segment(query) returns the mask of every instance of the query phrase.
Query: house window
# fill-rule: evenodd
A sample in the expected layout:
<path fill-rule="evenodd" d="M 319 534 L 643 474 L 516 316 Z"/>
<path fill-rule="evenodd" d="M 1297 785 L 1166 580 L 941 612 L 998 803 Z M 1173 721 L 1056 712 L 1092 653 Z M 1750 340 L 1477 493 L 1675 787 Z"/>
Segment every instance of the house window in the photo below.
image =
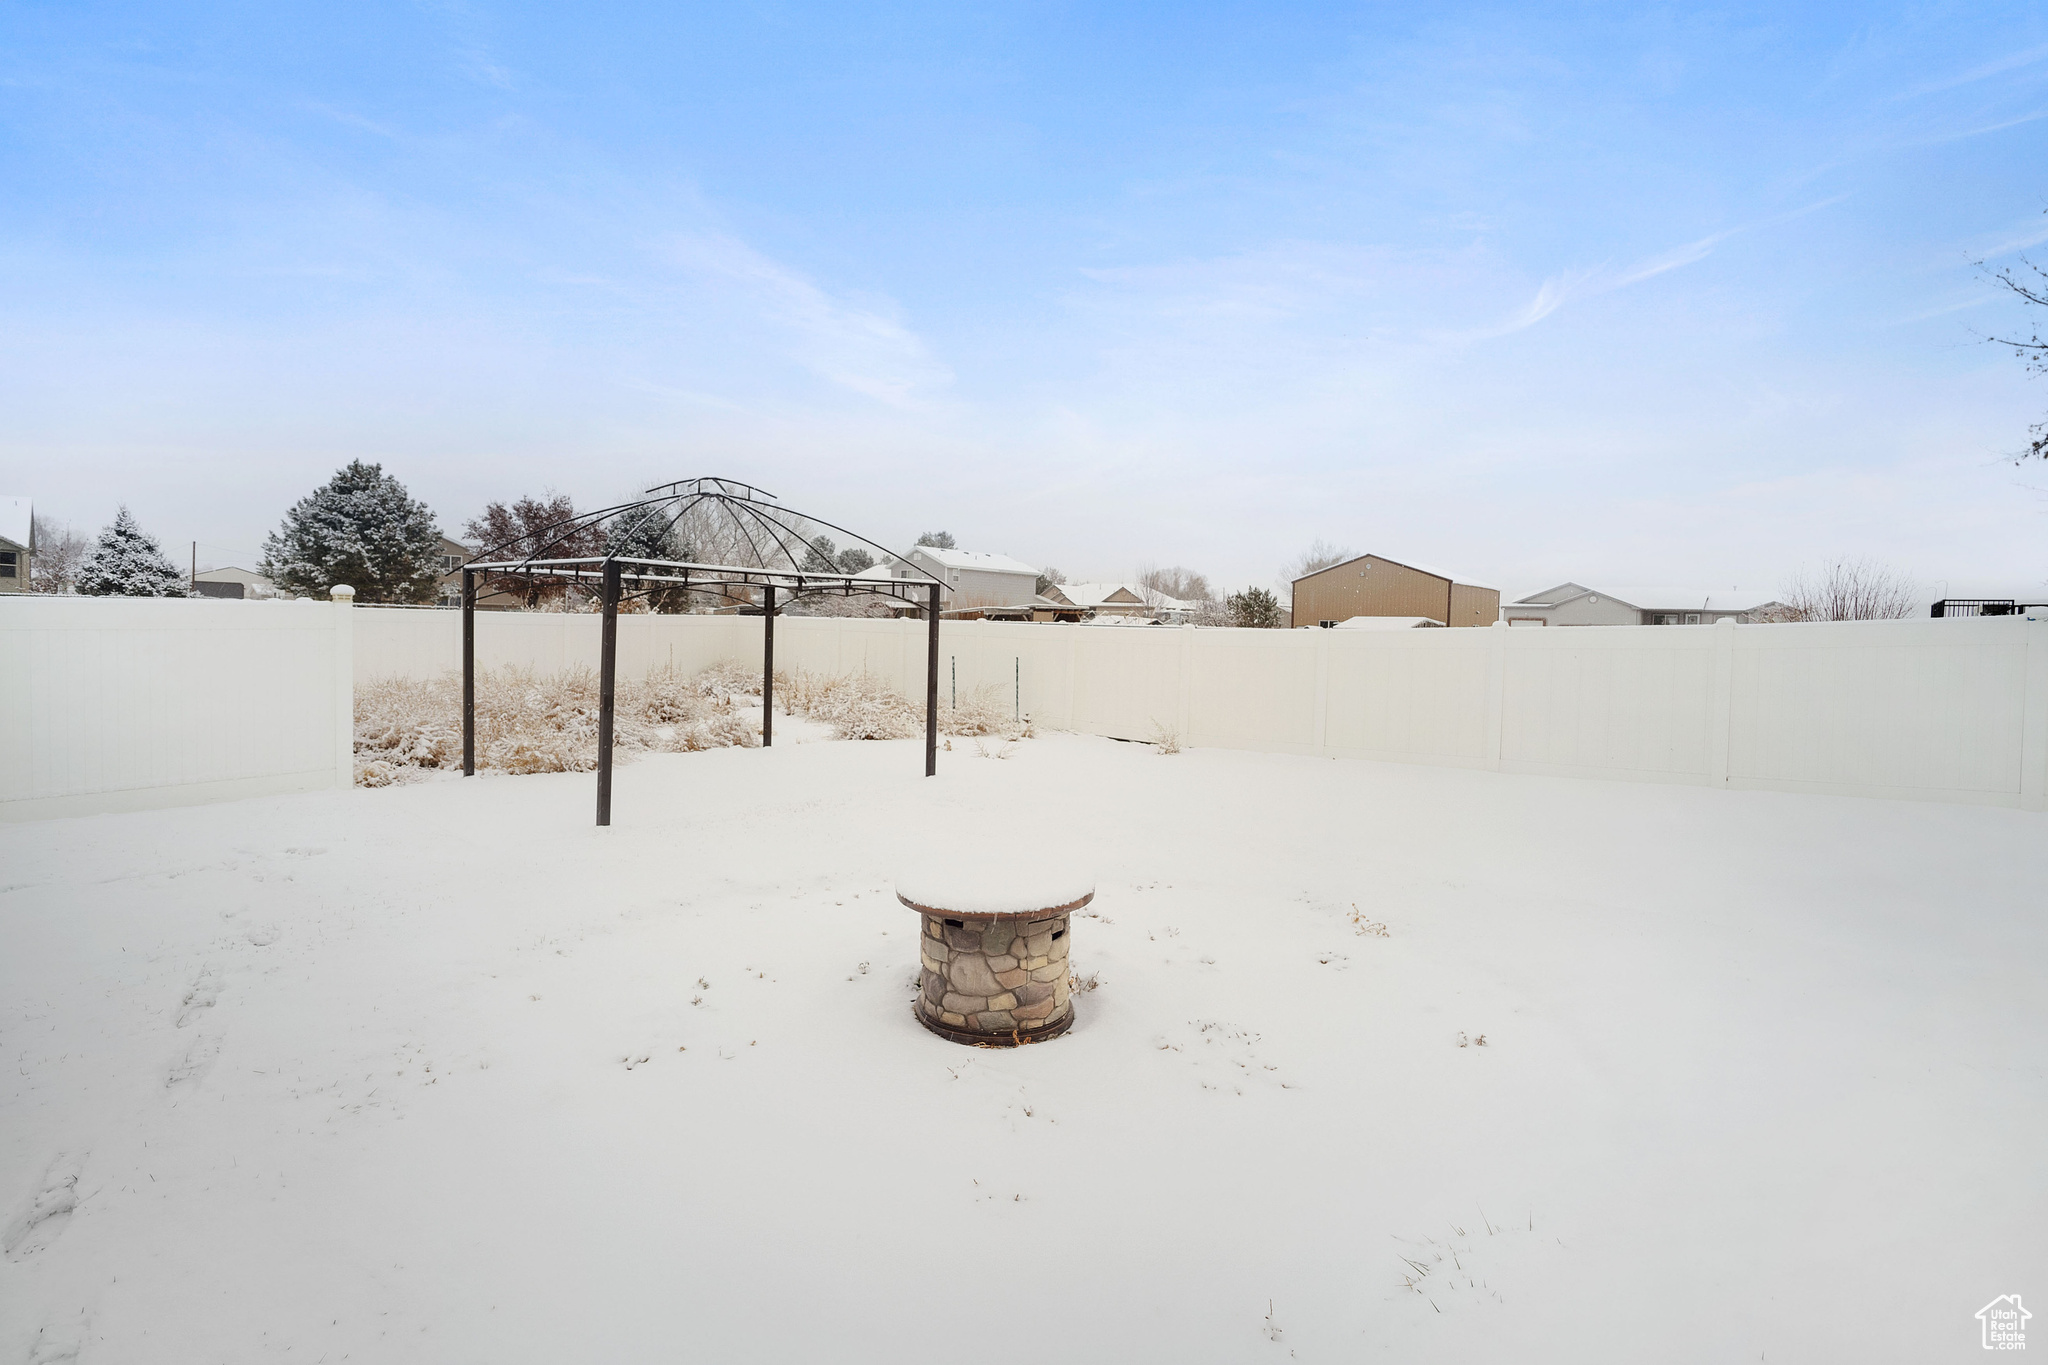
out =
<path fill-rule="evenodd" d="M 1686 624 L 1701 624 L 1701 618 L 1698 613 L 1689 613 L 1686 618 Z"/>
<path fill-rule="evenodd" d="M 444 574 L 454 572 L 459 566 L 457 556 L 444 553 L 441 557 Z"/>
<path fill-rule="evenodd" d="M 10 551 L 0 552 L 0 578 L 18 578 L 18 553 Z"/>

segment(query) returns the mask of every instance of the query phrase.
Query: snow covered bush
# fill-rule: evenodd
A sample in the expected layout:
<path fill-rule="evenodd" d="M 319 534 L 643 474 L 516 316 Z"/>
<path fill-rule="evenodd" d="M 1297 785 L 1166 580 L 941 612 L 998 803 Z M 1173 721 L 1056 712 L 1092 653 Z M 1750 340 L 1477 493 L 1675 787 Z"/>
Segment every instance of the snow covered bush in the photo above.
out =
<path fill-rule="evenodd" d="M 353 585 L 362 603 L 427 603 L 433 601 L 441 574 L 440 537 L 434 514 L 424 503 L 413 500 L 404 486 L 377 465 L 355 460 L 291 509 L 279 529 L 265 538 L 259 571 L 288 592 L 321 595 L 337 584 Z"/>
<path fill-rule="evenodd" d="M 721 661 L 705 668 L 696 675 L 698 690 L 705 696 L 738 696 L 759 695 L 761 688 L 761 671 L 732 661 Z M 778 672 L 775 682 L 779 693 L 785 684 L 786 675 Z"/>
<path fill-rule="evenodd" d="M 796 670 L 786 677 L 777 675 L 776 698 L 788 712 L 830 724 L 840 739 L 862 740 L 914 738 L 924 733 L 924 708 L 921 700 L 908 699 L 871 674 L 818 675 Z M 1014 739 L 1030 737 L 1030 722 L 1013 717 L 1010 704 L 995 687 L 983 687 L 969 694 L 959 705 L 942 704 L 939 713 L 939 732 L 949 735 Z"/>
<path fill-rule="evenodd" d="M 943 734 L 965 736 L 986 736 L 1014 739 L 1030 737 L 1030 721 L 1014 716 L 1012 698 L 1001 689 L 993 686 L 985 686 L 974 690 L 956 705 L 941 704 L 938 726 Z"/>
<path fill-rule="evenodd" d="M 477 767 L 517 774 L 592 770 L 596 767 L 599 694 L 597 674 L 587 669 L 548 675 L 510 667 L 479 673 L 476 691 Z M 461 763 L 460 678 L 452 674 L 434 680 L 384 679 L 357 688 L 355 740 L 358 785 L 377 786 L 414 779 L 432 770 L 459 770 Z M 666 669 L 618 682 L 614 721 L 614 760 L 627 760 L 643 752 L 684 752 L 759 745 L 758 724 L 735 710 L 729 698 L 706 698 L 695 680 Z"/>
<path fill-rule="evenodd" d="M 101 532 L 93 548 L 87 553 L 76 577 L 76 591 L 85 596 L 187 597 L 189 588 L 185 576 L 166 558 L 157 540 L 142 530 L 125 505 L 119 508 L 115 520 Z"/>
<path fill-rule="evenodd" d="M 924 731 L 923 709 L 868 673 L 861 673 L 792 685 L 787 694 L 789 710 L 831 725 L 839 738 L 853 740 L 899 739 L 915 737 Z"/>

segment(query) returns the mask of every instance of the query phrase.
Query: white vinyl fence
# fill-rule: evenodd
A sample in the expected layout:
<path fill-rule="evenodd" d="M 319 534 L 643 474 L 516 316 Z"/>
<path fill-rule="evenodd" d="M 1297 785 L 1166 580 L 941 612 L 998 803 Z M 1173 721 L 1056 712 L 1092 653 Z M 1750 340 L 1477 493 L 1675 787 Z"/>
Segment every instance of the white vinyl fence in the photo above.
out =
<path fill-rule="evenodd" d="M 352 608 L 334 603 L 93 598 L 13 594 L 0 596 L 0 821 L 166 806 L 345 785 L 352 781 Z"/>
<path fill-rule="evenodd" d="M 1997 618 L 1810 625 L 1352 632 L 942 623 L 941 695 L 991 694 L 1047 727 L 1144 741 L 1172 733 L 1182 744 L 1593 777 L 2048 808 L 2048 620 Z M 350 782 L 353 682 L 388 676 L 435 677 L 460 666 L 460 613 L 301 602 L 164 601 L 0 595 L 0 819 L 32 819 L 314 789 Z M 777 623 L 778 666 L 831 674 L 866 670 L 913 697 L 924 688 L 926 628 L 922 622 L 783 617 Z M 760 660 L 760 618 L 628 615 L 618 623 L 622 672 Z M 553 671 L 597 664 L 600 620 L 591 614 L 479 613 L 477 662 Z"/>
<path fill-rule="evenodd" d="M 2048 620 L 1986 618 L 1799 625 L 1380 631 L 1254 631 L 943 622 L 941 629 L 941 697 L 987 689 L 1048 727 L 1144 741 L 1172 731 L 1183 744 L 1601 778 L 1966 802 L 2048 809 Z M 868 670 L 914 698 L 924 690 L 926 626 L 922 622 L 783 617 L 777 623 L 777 666 L 832 674 Z M 619 619 L 619 668 L 629 674 L 664 665 L 691 671 L 722 659 L 758 665 L 762 632 L 759 618 L 631 615 Z M 356 612 L 356 678 L 435 675 L 459 667 L 460 613 L 360 608 Z M 596 667 L 600 621 L 593 614 L 478 613 L 478 666 Z"/>

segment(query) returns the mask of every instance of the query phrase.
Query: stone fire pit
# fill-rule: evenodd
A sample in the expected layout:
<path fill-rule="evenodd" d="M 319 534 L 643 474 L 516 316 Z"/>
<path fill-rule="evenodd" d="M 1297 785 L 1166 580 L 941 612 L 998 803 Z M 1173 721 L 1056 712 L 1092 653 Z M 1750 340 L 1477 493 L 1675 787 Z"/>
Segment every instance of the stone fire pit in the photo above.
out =
<path fill-rule="evenodd" d="M 1068 982 L 1070 914 L 1093 901 L 1093 882 L 1085 878 L 1036 875 L 1007 868 L 978 867 L 950 872 L 935 870 L 897 880 L 897 899 L 922 916 L 920 992 L 913 1012 L 926 1028 L 953 1041 L 982 1046 L 1015 1046 L 1056 1037 L 1070 1027 L 1074 1017 Z"/>

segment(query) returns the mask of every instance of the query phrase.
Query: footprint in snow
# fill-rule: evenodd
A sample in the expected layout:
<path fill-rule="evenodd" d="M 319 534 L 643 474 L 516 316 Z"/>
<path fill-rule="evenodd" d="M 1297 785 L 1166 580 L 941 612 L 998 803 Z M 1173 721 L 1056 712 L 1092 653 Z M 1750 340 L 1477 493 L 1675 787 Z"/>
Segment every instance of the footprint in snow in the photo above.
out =
<path fill-rule="evenodd" d="M 176 1028 L 186 1028 L 200 1012 L 214 1007 L 220 992 L 220 981 L 214 968 L 209 965 L 202 968 L 183 998 L 175 1023 Z"/>
<path fill-rule="evenodd" d="M 86 1154 L 71 1155 L 60 1152 L 50 1163 L 37 1189 L 15 1211 L 0 1232 L 0 1249 L 9 1259 L 20 1259 L 45 1249 L 61 1234 L 79 1203 L 76 1189 Z"/>

